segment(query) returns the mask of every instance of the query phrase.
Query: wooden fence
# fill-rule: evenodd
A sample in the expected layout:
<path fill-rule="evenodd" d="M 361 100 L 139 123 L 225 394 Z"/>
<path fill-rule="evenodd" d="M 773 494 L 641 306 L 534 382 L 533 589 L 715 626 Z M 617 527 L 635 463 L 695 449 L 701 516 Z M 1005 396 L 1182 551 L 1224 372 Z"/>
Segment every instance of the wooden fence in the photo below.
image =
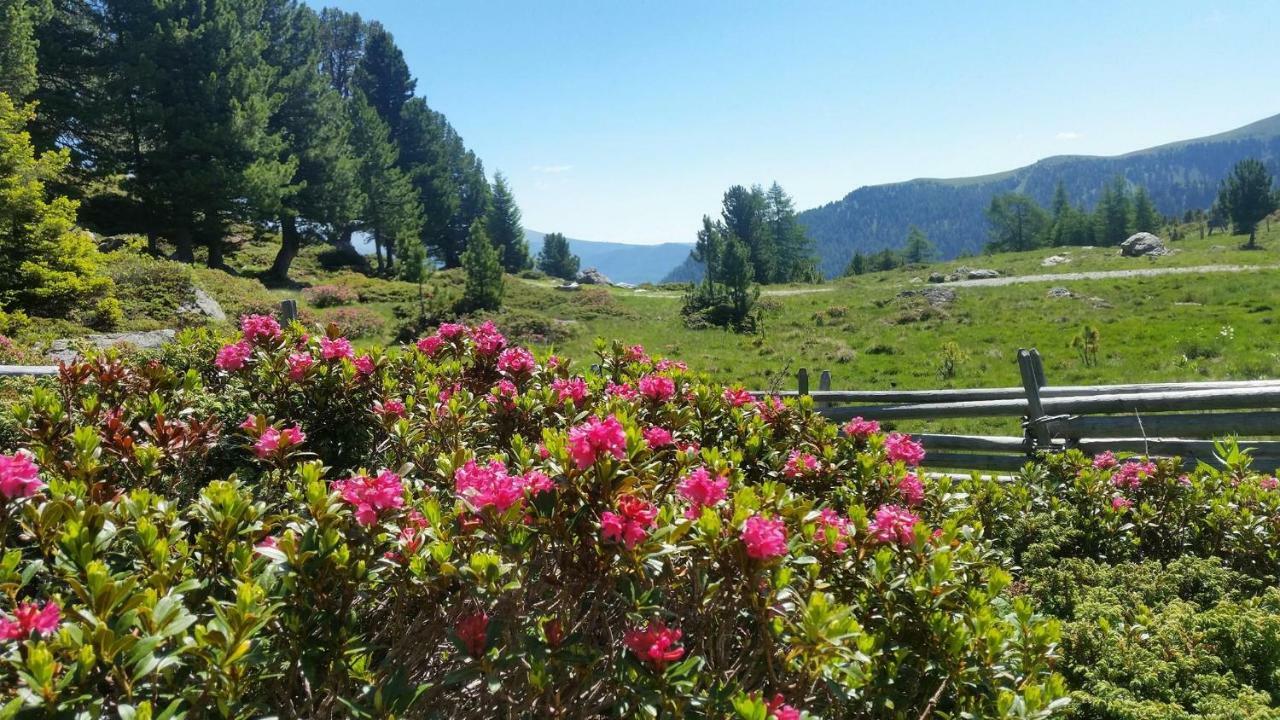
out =
<path fill-rule="evenodd" d="M 1089 455 L 1105 451 L 1144 453 L 1156 457 L 1179 456 L 1193 464 L 1196 460 L 1218 465 L 1213 439 L 1232 436 L 1253 453 L 1255 469 L 1271 472 L 1280 467 L 1280 440 L 1264 438 L 1280 436 L 1280 380 L 1126 384 L 1086 386 L 1052 386 L 1047 383 L 1039 353 L 1034 350 L 1019 350 L 1018 361 L 1023 384 L 1019 387 L 912 391 L 831 391 L 829 372 L 821 373 L 818 390 L 810 391 L 807 370 L 798 373 L 798 390 L 777 393 L 784 396 L 810 395 L 822 414 L 837 422 L 856 417 L 885 421 L 960 418 L 1021 417 L 1023 436 L 958 435 L 927 433 L 917 434 L 927 448 L 930 468 L 1015 471 L 1038 452 L 1078 448 Z"/>

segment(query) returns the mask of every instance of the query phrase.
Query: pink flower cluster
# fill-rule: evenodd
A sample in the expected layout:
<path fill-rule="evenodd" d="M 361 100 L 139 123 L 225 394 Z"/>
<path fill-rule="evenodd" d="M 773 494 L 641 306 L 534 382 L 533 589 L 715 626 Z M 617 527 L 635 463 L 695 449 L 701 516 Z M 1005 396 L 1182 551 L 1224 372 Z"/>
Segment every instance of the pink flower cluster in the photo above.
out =
<path fill-rule="evenodd" d="M 371 408 L 372 412 L 386 421 L 404 417 L 406 414 L 406 407 L 402 401 L 393 398 L 384 402 L 377 400 L 374 401 Z"/>
<path fill-rule="evenodd" d="M 638 383 L 639 392 L 649 401 L 657 403 L 665 402 L 674 397 L 676 390 L 674 379 L 662 375 L 650 374 L 642 377 Z"/>
<path fill-rule="evenodd" d="M 1114 468 L 1119 464 L 1117 459 L 1111 451 L 1105 451 L 1093 457 L 1092 468 L 1103 470 Z"/>
<path fill-rule="evenodd" d="M 897 489 L 899 494 L 907 506 L 914 507 L 919 506 L 925 500 L 925 491 L 922 479 L 918 472 L 905 475 L 898 483 Z"/>
<path fill-rule="evenodd" d="M 874 434 L 880 432 L 880 426 L 878 422 L 873 420 L 866 420 L 859 416 L 852 419 L 844 425 L 842 429 L 846 436 L 859 440 L 864 440 Z"/>
<path fill-rule="evenodd" d="M 404 502 L 404 487 L 400 477 L 389 470 L 383 470 L 375 477 L 357 476 L 344 480 L 335 480 L 332 485 L 333 490 L 339 493 L 343 500 L 355 508 L 355 517 L 358 523 L 368 526 L 377 522 L 382 512 L 401 507 Z"/>
<path fill-rule="evenodd" d="M 1113 510 L 1120 511 L 1133 507 L 1133 501 L 1122 496 L 1117 496 L 1112 499 L 1111 505 Z"/>
<path fill-rule="evenodd" d="M 305 441 L 306 435 L 298 425 L 282 428 L 265 425 L 265 420 L 250 414 L 239 426 L 257 439 L 254 444 L 254 451 L 257 456 L 264 459 L 281 454 Z"/>
<path fill-rule="evenodd" d="M 499 355 L 497 366 L 499 371 L 518 377 L 532 374 L 536 367 L 536 360 L 530 351 L 521 347 L 513 347 L 505 350 Z"/>
<path fill-rule="evenodd" d="M 729 403 L 732 407 L 738 407 L 753 403 L 754 399 L 750 392 L 740 387 L 734 387 L 732 388 L 725 388 L 722 395 L 725 401 Z"/>
<path fill-rule="evenodd" d="M 643 346 L 638 344 L 630 346 L 625 350 L 623 358 L 625 362 L 632 363 L 638 363 L 647 364 L 651 361 Z"/>
<path fill-rule="evenodd" d="M 815 539 L 831 550 L 837 553 L 844 553 L 848 547 L 847 539 L 853 535 L 852 523 L 847 519 L 841 516 L 834 510 L 830 508 L 822 508 L 816 522 Z"/>
<path fill-rule="evenodd" d="M 354 357 L 354 352 L 350 342 L 347 338 L 343 337 L 331 338 L 323 337 L 320 340 L 321 356 L 325 361 L 338 361 L 345 358 L 350 359 Z"/>
<path fill-rule="evenodd" d="M 605 418 L 593 417 L 583 424 L 572 428 L 568 435 L 570 453 L 579 469 L 587 469 L 603 456 L 610 455 L 619 460 L 626 459 L 626 436 L 624 428 L 614 415 Z"/>
<path fill-rule="evenodd" d="M 482 612 L 478 612 L 465 615 L 459 619 L 455 627 L 456 634 L 469 655 L 475 659 L 483 655 L 487 642 L 487 636 L 489 621 L 489 616 Z"/>
<path fill-rule="evenodd" d="M 898 505 L 883 505 L 876 510 L 868 529 L 870 536 L 880 543 L 897 543 L 901 545 L 908 545 L 914 542 L 914 529 L 916 524 L 920 522 L 920 518 L 905 507 Z"/>
<path fill-rule="evenodd" d="M 463 467 L 457 469 L 454 476 L 456 494 L 476 513 L 490 506 L 500 513 L 522 502 L 527 491 L 534 495 L 554 489 L 554 482 L 544 473 L 534 470 L 522 475 L 509 475 L 505 464 L 498 460 L 492 460 L 484 466 L 470 459 Z"/>
<path fill-rule="evenodd" d="M 0 497 L 8 500 L 29 497 L 47 486 L 39 478 L 39 469 L 33 460 L 32 454 L 24 449 L 12 454 L 0 455 Z"/>
<path fill-rule="evenodd" d="M 772 700 L 769 701 L 767 705 L 768 718 L 771 720 L 801 720 L 801 711 L 785 703 L 785 698 L 780 694 L 775 694 Z"/>
<path fill-rule="evenodd" d="M 251 314 L 241 318 L 240 328 L 246 341 L 255 344 L 263 344 L 267 342 L 278 342 L 282 336 L 282 330 L 278 322 L 272 316 Z"/>
<path fill-rule="evenodd" d="M 746 520 L 740 534 L 749 557 L 759 560 L 769 560 L 787 554 L 787 544 L 785 524 L 781 518 L 768 519 L 760 515 L 754 515 Z"/>
<path fill-rule="evenodd" d="M 885 439 L 886 456 L 891 463 L 901 461 L 910 466 L 918 466 L 923 462 L 925 455 L 924 448 L 920 443 L 916 442 L 908 435 L 897 433 L 891 433 Z"/>
<path fill-rule="evenodd" d="M 1119 488 L 1136 489 L 1140 487 L 1144 480 L 1154 477 L 1158 467 L 1153 463 L 1148 461 L 1127 461 L 1121 465 L 1113 472 L 1112 479 L 1113 485 Z"/>
<path fill-rule="evenodd" d="M 645 538 L 656 522 L 658 507 L 630 495 L 623 495 L 618 498 L 616 506 L 618 512 L 605 511 L 601 516 L 601 525 L 602 537 L 609 542 L 623 542 L 630 551 Z"/>
<path fill-rule="evenodd" d="M 634 387 L 626 383 L 619 384 L 610 382 L 606 389 L 606 395 L 613 397 L 617 397 L 626 400 L 634 400 L 639 398 L 640 394 Z"/>
<path fill-rule="evenodd" d="M 644 429 L 643 434 L 646 443 L 650 449 L 654 450 L 671 445 L 673 442 L 673 437 L 670 431 L 662 427 L 655 426 Z"/>
<path fill-rule="evenodd" d="M 698 467 L 682 479 L 676 488 L 679 494 L 691 503 L 684 516 L 689 519 L 696 519 L 701 515 L 702 507 L 713 507 L 725 499 L 729 481 L 727 477 L 720 475 L 713 478 L 709 471 L 704 467 Z"/>
<path fill-rule="evenodd" d="M 662 621 L 655 621 L 642 628 L 633 628 L 624 633 L 624 643 L 639 660 L 649 664 L 659 672 L 663 671 L 668 664 L 680 660 L 686 651 L 678 645 L 683 633 L 680 629 L 668 628 Z"/>
<path fill-rule="evenodd" d="M 288 377 L 295 382 L 300 382 L 305 379 L 310 370 L 314 364 L 314 358 L 308 352 L 291 353 L 287 358 L 288 372 Z"/>
<path fill-rule="evenodd" d="M 419 340 L 416 345 L 417 349 L 425 354 L 429 357 L 434 357 L 443 345 L 445 341 L 437 334 L 425 337 Z"/>
<path fill-rule="evenodd" d="M 506 346 L 506 338 L 499 333 L 492 321 L 486 321 L 472 330 L 471 336 L 476 348 L 477 353 L 482 356 L 489 357 L 496 355 Z"/>
<path fill-rule="evenodd" d="M 17 605 L 11 618 L 0 618 L 0 640 L 7 641 L 24 639 L 35 633 L 45 637 L 56 631 L 61 619 L 61 611 L 57 603 L 50 601 L 41 606 L 31 602 L 24 602 Z"/>
<path fill-rule="evenodd" d="M 242 340 L 222 347 L 218 352 L 214 362 L 216 367 L 224 371 L 233 372 L 242 369 L 252 353 L 252 348 L 248 342 Z"/>
<path fill-rule="evenodd" d="M 796 450 L 791 452 L 785 465 L 783 471 L 784 476 L 790 478 L 797 478 L 815 474 L 820 469 L 820 464 L 817 458 L 811 454 Z"/>
<path fill-rule="evenodd" d="M 565 379 L 560 377 L 552 381 L 552 387 L 556 394 L 558 400 L 563 403 L 567 401 L 575 405 L 583 404 L 589 393 L 589 389 L 585 380 L 579 377 Z"/>

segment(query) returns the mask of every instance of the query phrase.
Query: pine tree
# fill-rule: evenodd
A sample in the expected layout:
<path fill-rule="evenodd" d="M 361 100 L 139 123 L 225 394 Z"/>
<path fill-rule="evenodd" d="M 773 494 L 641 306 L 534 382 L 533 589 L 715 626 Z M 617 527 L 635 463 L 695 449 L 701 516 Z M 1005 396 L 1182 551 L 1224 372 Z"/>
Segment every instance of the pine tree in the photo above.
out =
<path fill-rule="evenodd" d="M 998 252 L 1030 250 L 1042 246 L 1047 238 L 1049 226 L 1049 217 L 1041 207 L 1030 197 L 1019 193 L 1009 193 L 993 198 L 987 212 L 991 239 L 987 246 L 989 250 Z"/>
<path fill-rule="evenodd" d="M 773 282 L 777 273 L 777 250 L 766 221 L 767 202 L 762 188 L 755 186 L 749 189 L 739 184 L 730 188 L 723 196 L 722 211 L 722 222 L 728 233 L 739 240 L 748 251 L 756 282 L 765 283 Z"/>
<path fill-rule="evenodd" d="M 813 255 L 813 246 L 803 226 L 799 223 L 792 198 L 775 181 L 766 193 L 766 219 L 777 259 L 773 282 L 798 282 L 811 280 L 817 276 L 816 261 Z"/>
<path fill-rule="evenodd" d="M 726 233 L 722 225 L 714 221 L 708 216 L 704 215 L 702 219 L 702 229 L 698 230 L 695 246 L 690 255 L 694 261 L 702 264 L 704 269 L 703 282 L 714 295 L 715 286 L 721 275 L 725 240 Z"/>
<path fill-rule="evenodd" d="M 1114 181 L 1105 187 L 1100 201 L 1095 211 L 1095 237 L 1100 244 L 1113 246 L 1118 245 L 1130 236 L 1132 224 L 1131 204 L 1127 184 L 1123 177 L 1116 177 Z"/>
<path fill-rule="evenodd" d="M 500 173 L 495 173 L 492 192 L 492 201 L 487 221 L 487 226 L 491 239 L 500 252 L 504 269 L 511 274 L 531 267 L 531 262 L 528 246 L 521 223 L 521 213 L 505 177 Z"/>
<path fill-rule="evenodd" d="M 1262 162 L 1252 157 L 1237 163 L 1222 184 L 1216 205 L 1220 207 L 1231 220 L 1234 234 L 1249 234 L 1249 240 L 1245 248 L 1256 249 L 1256 225 L 1277 208 L 1277 198 L 1272 189 L 1273 179 Z"/>
<path fill-rule="evenodd" d="M 24 126 L 31 112 L 16 107 L 8 95 L 0 92 L 0 311 L 23 311 L 43 317 L 68 318 L 99 327 L 109 327 L 121 318 L 120 306 L 112 295 L 112 281 L 99 270 L 99 254 L 89 234 L 75 228 L 76 203 L 62 196 L 46 201 L 46 184 L 67 166 L 68 151 L 47 152 L 37 157 Z"/>
<path fill-rule="evenodd" d="M 543 246 L 538 256 L 538 268 L 548 275 L 568 280 L 572 280 L 576 278 L 580 265 L 580 259 L 570 251 L 570 247 L 564 235 L 560 233 L 548 233 L 543 240 Z"/>
<path fill-rule="evenodd" d="M 468 240 L 467 248 L 462 257 L 462 266 L 465 272 L 465 285 L 462 303 L 467 310 L 497 310 L 501 305 L 503 293 L 503 275 L 499 252 L 489 239 L 483 219 L 475 221 L 472 225 Z"/>
<path fill-rule="evenodd" d="M 400 48 L 396 45 L 392 36 L 380 23 L 372 22 L 367 25 L 363 53 L 353 77 L 354 84 L 388 127 L 392 141 L 399 143 L 401 136 L 402 111 L 406 102 L 412 97 L 417 83 L 412 76 Z"/>
<path fill-rule="evenodd" d="M 50 0 L 0 0 L 0 90 L 19 102 L 27 97 L 37 88 L 37 49 L 36 26 L 52 13 Z"/>
<path fill-rule="evenodd" d="M 1153 233 L 1160 227 L 1160 217 L 1145 188 L 1140 186 L 1136 189 L 1133 199 L 1133 219 L 1132 228 L 1133 232 L 1144 232 Z"/>
<path fill-rule="evenodd" d="M 354 80 L 357 69 L 364 54 L 369 29 L 358 13 L 350 13 L 334 8 L 325 8 L 320 11 L 320 24 L 319 37 L 323 50 L 321 61 L 321 70 L 327 77 L 331 85 L 343 98 L 351 98 L 355 90 Z"/>
<path fill-rule="evenodd" d="M 933 244 L 929 241 L 925 233 L 912 224 L 909 230 L 903 251 L 904 259 L 907 264 L 921 264 L 929 262 L 933 259 L 935 251 Z"/>
<path fill-rule="evenodd" d="M 745 331 L 754 331 L 752 311 L 759 292 L 753 283 L 756 275 L 751 264 L 748 249 L 737 237 L 730 235 L 726 242 L 724 249 L 721 281 L 726 291 L 732 311 L 732 321 L 737 329 Z"/>
<path fill-rule="evenodd" d="M 1060 179 L 1055 188 L 1051 204 L 1052 219 L 1055 224 L 1062 219 L 1065 214 L 1071 209 L 1069 198 L 1064 184 Z"/>
<path fill-rule="evenodd" d="M 418 243 L 422 225 L 421 210 L 412 184 L 396 164 L 397 154 L 386 127 L 373 108 L 358 94 L 350 103 L 352 126 L 352 144 L 360 161 L 358 174 L 360 189 L 367 202 L 361 213 L 362 227 L 373 236 L 379 271 L 394 269 L 394 248 L 412 239 Z"/>
<path fill-rule="evenodd" d="M 852 256 L 845 272 L 845 276 L 855 276 L 865 274 L 868 270 L 868 261 L 866 256 L 861 252 L 857 250 Z"/>

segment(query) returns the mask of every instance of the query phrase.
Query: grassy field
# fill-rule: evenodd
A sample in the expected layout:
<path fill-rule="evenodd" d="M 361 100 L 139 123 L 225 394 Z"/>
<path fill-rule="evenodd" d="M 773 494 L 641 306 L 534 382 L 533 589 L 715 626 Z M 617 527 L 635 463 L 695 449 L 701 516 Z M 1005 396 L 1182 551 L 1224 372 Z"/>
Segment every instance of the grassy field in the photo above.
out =
<path fill-rule="evenodd" d="M 684 328 L 680 316 L 681 294 L 677 288 L 555 290 L 552 281 L 507 277 L 505 307 L 494 319 L 523 341 L 590 363 L 596 337 L 615 338 L 687 361 L 693 369 L 753 388 L 793 387 L 796 369 L 831 370 L 836 389 L 968 387 L 1018 385 L 1016 351 L 1023 346 L 1039 348 L 1052 384 L 1280 377 L 1276 319 L 1280 296 L 1280 223 L 1259 233 L 1260 250 L 1242 251 L 1243 237 L 1219 235 L 1174 242 L 1175 253 L 1160 258 L 1122 258 L 1114 248 L 1059 248 L 979 257 L 836 280 L 820 286 L 770 286 L 761 300 L 768 308 L 764 332 L 754 336 Z M 243 242 L 231 257 L 232 274 L 117 252 L 111 262 L 131 330 L 175 326 L 174 308 L 198 285 L 214 296 L 231 315 L 269 309 L 286 297 L 299 298 L 305 322 L 361 323 L 364 344 L 392 341 L 400 322 L 395 311 L 416 309 L 418 289 L 414 284 L 369 277 L 351 270 L 325 271 L 320 248 L 306 248 L 294 266 L 293 285 L 268 289 L 256 277 L 270 263 L 274 247 L 269 239 Z M 901 293 L 931 288 L 923 279 L 932 271 L 947 272 L 962 265 L 1018 275 L 1216 265 L 1258 266 L 1247 271 L 1028 283 L 991 287 L 954 287 L 954 301 L 937 304 Z M 359 304 L 341 308 L 313 308 L 305 301 L 305 288 L 322 284 L 345 285 L 360 294 Z M 461 291 L 459 272 L 437 272 L 425 286 L 429 306 L 443 307 Z M 1086 364 L 1070 343 L 1085 324 L 1096 326 L 1102 338 L 1096 364 Z M 37 337 L 76 331 L 63 323 L 37 328 Z M 1041 261 L 1056 253 L 1072 258 L 1070 263 L 1045 268 Z M 944 350 L 952 343 L 953 372 L 944 371 Z M 1049 289 L 1066 287 L 1072 297 L 1050 297 Z"/>

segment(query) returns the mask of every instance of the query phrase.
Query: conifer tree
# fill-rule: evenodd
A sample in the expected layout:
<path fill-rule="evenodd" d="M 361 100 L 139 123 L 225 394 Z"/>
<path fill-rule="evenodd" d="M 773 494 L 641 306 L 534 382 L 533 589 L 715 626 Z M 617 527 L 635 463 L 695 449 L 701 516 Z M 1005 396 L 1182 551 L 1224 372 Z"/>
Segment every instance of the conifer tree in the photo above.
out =
<path fill-rule="evenodd" d="M 501 261 L 498 250 L 489 239 L 483 219 L 477 219 L 472 225 L 466 250 L 462 256 L 462 264 L 465 274 L 465 284 L 462 302 L 467 310 L 497 310 L 501 305 L 503 293 L 503 277 Z"/>
<path fill-rule="evenodd" d="M 1133 210 L 1133 219 L 1132 228 L 1133 232 L 1145 232 L 1154 233 L 1160 226 L 1160 217 L 1149 195 L 1144 187 L 1140 186 L 1135 191 L 1132 204 Z"/>
<path fill-rule="evenodd" d="M 999 252 L 1030 250 L 1043 245 L 1048 233 L 1049 219 L 1044 210 L 1030 197 L 1019 193 L 1007 193 L 993 198 L 987 212 L 991 238 L 987 249 Z"/>
<path fill-rule="evenodd" d="M 369 29 L 358 13 L 350 13 L 334 8 L 327 8 L 320 10 L 319 38 L 322 47 L 321 70 L 327 77 L 331 86 L 344 98 L 351 98 L 355 90 L 354 77 L 364 55 Z"/>
<path fill-rule="evenodd" d="M 868 261 L 866 256 L 860 251 L 856 251 L 852 256 L 845 272 L 845 276 L 855 276 L 865 274 L 868 270 Z"/>
<path fill-rule="evenodd" d="M 1131 204 L 1127 184 L 1123 177 L 1116 177 L 1114 181 L 1106 186 L 1095 212 L 1095 236 L 1098 242 L 1104 245 L 1118 245 L 1128 238 L 1132 224 Z"/>
<path fill-rule="evenodd" d="M 576 278 L 580 265 L 580 259 L 571 252 L 568 242 L 564 235 L 560 233 L 548 233 L 543 240 L 543 246 L 538 256 L 538 268 L 548 275 L 568 280 L 572 280 Z"/>
<path fill-rule="evenodd" d="M 1056 223 L 1061 220 L 1066 213 L 1071 209 L 1069 198 L 1064 184 L 1060 179 L 1056 185 L 1051 205 L 1052 220 Z"/>
<path fill-rule="evenodd" d="M 933 244 L 929 241 L 925 233 L 913 224 L 909 230 L 903 251 L 904 261 L 908 264 L 921 264 L 929 262 L 933 259 L 935 251 Z"/>
<path fill-rule="evenodd" d="M 764 191 L 757 185 L 749 189 L 737 184 L 724 193 L 722 205 L 722 222 L 728 233 L 739 240 L 747 250 L 756 282 L 767 283 L 774 281 L 778 265 L 777 249 L 767 224 L 766 215 L 767 203 Z"/>
<path fill-rule="evenodd" d="M 1277 198 L 1272 189 L 1273 179 L 1260 160 L 1249 158 L 1237 163 L 1222 184 L 1216 204 L 1231 220 L 1235 234 L 1249 234 L 1248 249 L 1256 248 L 1256 225 L 1277 209 Z"/>
<path fill-rule="evenodd" d="M 702 229 L 698 230 L 695 246 L 690 255 L 694 261 L 702 264 L 704 269 L 703 282 L 714 294 L 714 286 L 721 273 L 726 233 L 722 225 L 714 221 L 705 214 L 702 219 Z"/>
<path fill-rule="evenodd" d="M 487 226 L 491 239 L 500 252 L 503 268 L 511 274 L 531 267 L 528 245 L 521 224 L 521 213 L 505 177 L 500 173 L 495 173 L 490 210 L 487 220 Z"/>
<path fill-rule="evenodd" d="M 0 92 L 7 93 L 14 101 L 21 101 L 37 88 L 37 48 L 36 27 L 53 12 L 50 0 L 0 0 Z"/>
<path fill-rule="evenodd" d="M 394 249 L 411 238 L 418 243 L 421 230 L 421 210 L 412 184 L 397 165 L 397 154 L 386 127 L 374 109 L 359 94 L 350 102 L 352 125 L 352 144 L 360 161 L 358 174 L 360 189 L 367 202 L 361 213 L 362 228 L 373 236 L 379 272 L 394 270 Z"/>
<path fill-rule="evenodd" d="M 362 56 L 354 72 L 353 80 L 354 84 L 388 127 L 391 139 L 398 144 L 401 138 L 402 109 L 413 95 L 417 83 L 410 72 L 401 50 L 395 43 L 391 34 L 378 21 L 367 24 Z"/>
<path fill-rule="evenodd" d="M 817 275 L 816 260 L 813 255 L 813 246 L 803 226 L 799 223 L 792 198 L 775 181 L 766 193 L 766 219 L 777 259 L 773 282 L 799 282 L 812 280 Z"/>

